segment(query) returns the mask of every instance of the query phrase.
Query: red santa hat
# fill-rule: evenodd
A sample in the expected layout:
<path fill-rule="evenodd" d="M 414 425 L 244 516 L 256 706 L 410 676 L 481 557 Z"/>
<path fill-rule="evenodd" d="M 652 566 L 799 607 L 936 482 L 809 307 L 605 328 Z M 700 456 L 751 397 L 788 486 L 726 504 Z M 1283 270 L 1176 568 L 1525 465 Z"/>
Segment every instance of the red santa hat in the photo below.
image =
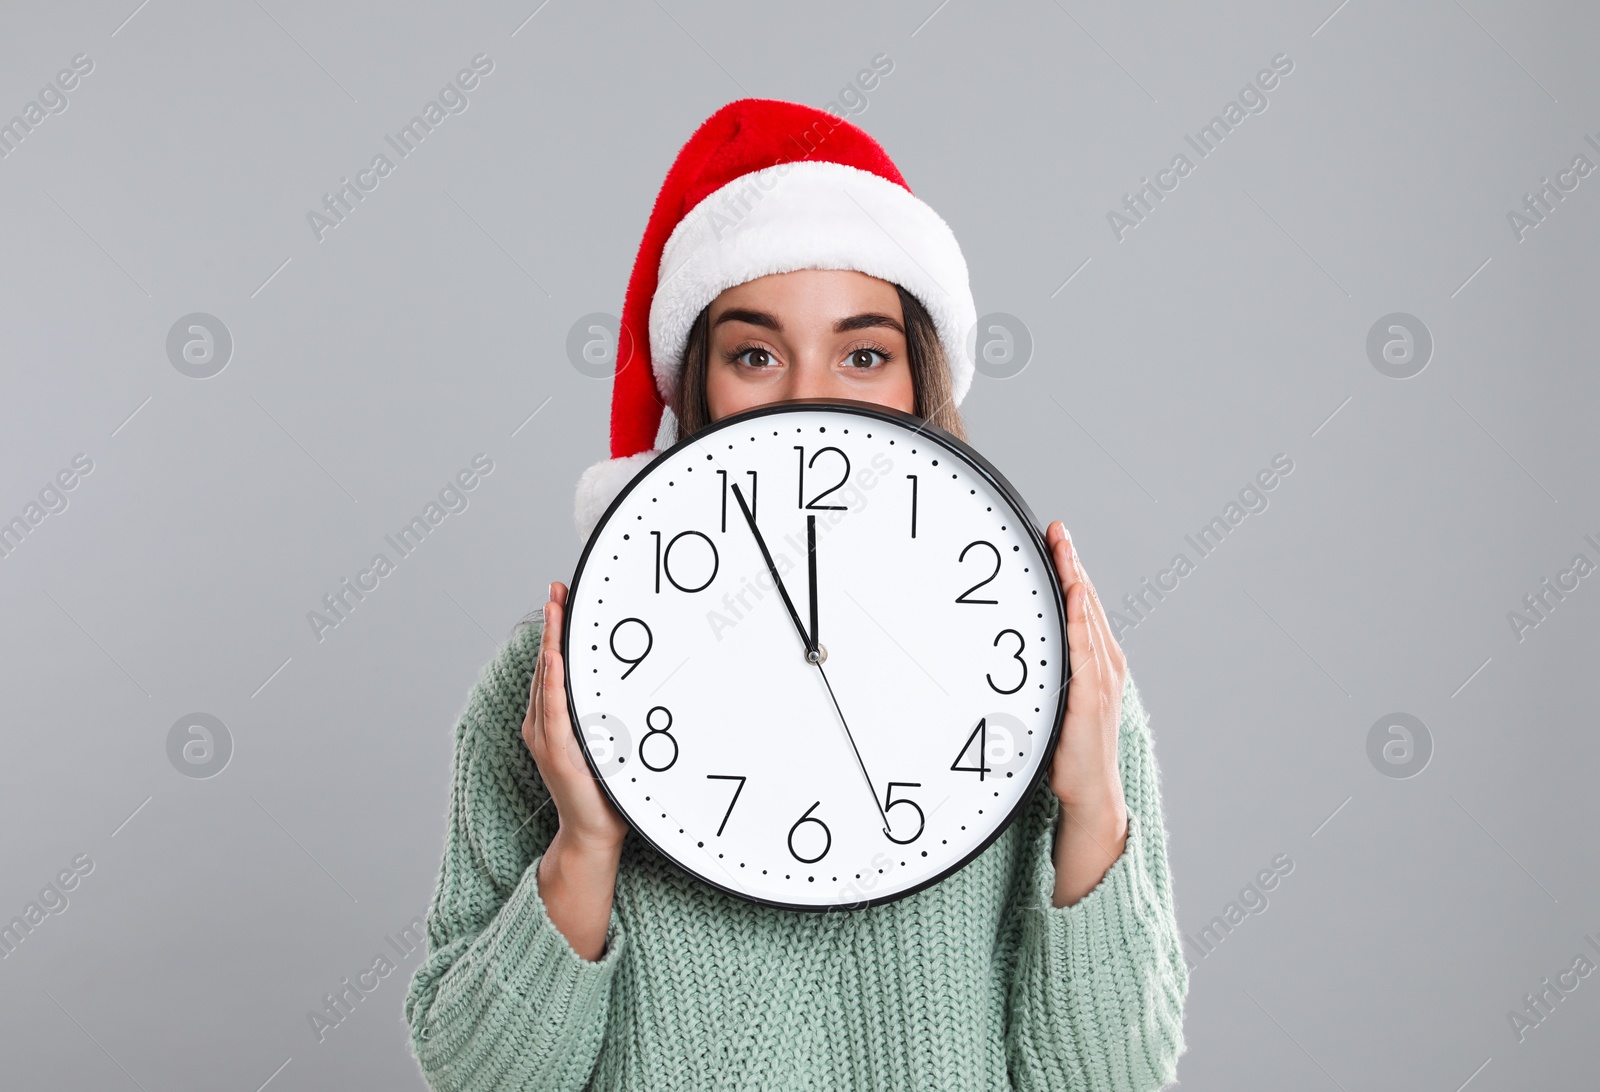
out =
<path fill-rule="evenodd" d="M 765 275 L 803 269 L 852 269 L 899 285 L 918 299 L 931 316 L 950 368 L 954 404 L 961 404 L 975 372 L 967 341 L 977 321 L 965 260 L 950 227 L 908 185 L 879 143 L 851 122 L 806 105 L 777 100 L 745 98 L 728 103 L 702 122 L 678 153 L 654 204 L 628 285 L 620 323 L 612 399 L 609 458 L 586 468 L 578 481 L 574 515 L 584 542 L 623 486 L 676 440 L 676 421 L 670 407 L 679 380 L 688 333 L 697 315 L 724 290 Z"/>

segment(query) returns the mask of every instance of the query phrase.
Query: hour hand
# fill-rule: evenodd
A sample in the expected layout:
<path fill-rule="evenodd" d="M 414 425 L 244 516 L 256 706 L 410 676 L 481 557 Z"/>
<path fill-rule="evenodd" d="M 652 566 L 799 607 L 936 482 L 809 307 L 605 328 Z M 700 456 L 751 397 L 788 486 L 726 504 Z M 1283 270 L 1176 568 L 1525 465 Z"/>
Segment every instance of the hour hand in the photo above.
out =
<path fill-rule="evenodd" d="M 815 652 L 819 646 L 818 615 L 818 598 L 815 514 L 807 513 L 807 532 L 810 604 L 810 649 Z"/>
<path fill-rule="evenodd" d="M 736 482 L 731 488 L 737 502 L 755 538 L 757 544 L 802 642 L 808 653 L 814 652 L 814 645 L 799 617 L 798 613 L 775 566 L 772 557 L 756 523 L 754 515 L 742 494 L 739 486 Z"/>

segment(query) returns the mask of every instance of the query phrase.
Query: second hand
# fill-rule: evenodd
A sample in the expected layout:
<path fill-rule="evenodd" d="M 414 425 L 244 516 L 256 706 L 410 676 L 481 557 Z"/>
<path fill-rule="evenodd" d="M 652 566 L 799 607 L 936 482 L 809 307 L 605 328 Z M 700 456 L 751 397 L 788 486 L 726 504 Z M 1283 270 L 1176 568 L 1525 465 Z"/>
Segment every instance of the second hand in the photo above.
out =
<path fill-rule="evenodd" d="M 891 836 L 890 825 L 883 807 L 876 797 L 875 787 L 862 759 L 846 720 L 820 662 L 814 664 L 820 673 L 832 699 L 863 776 L 868 786 L 883 823 L 883 831 L 886 836 Z"/>

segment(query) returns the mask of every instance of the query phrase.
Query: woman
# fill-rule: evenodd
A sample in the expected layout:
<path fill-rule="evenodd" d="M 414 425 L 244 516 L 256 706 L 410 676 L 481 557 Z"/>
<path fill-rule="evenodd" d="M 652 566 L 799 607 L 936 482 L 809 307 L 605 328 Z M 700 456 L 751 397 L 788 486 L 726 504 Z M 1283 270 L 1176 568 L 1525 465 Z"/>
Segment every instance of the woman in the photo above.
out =
<path fill-rule="evenodd" d="M 943 881 L 892 903 L 826 915 L 749 904 L 698 882 L 635 837 L 589 772 L 570 723 L 560 655 L 567 586 L 552 582 L 549 601 L 484 670 L 457 728 L 448 843 L 428 921 L 429 949 L 405 1001 L 414 1054 L 434 1089 L 904 1088 L 1153 1090 L 1174 1079 L 1188 982 L 1173 911 L 1157 773 L 1146 716 L 1102 609 L 1061 522 L 1052 521 L 1045 536 L 1066 601 L 1072 678 L 1059 742 L 1046 778 L 1016 820 L 986 851 Z M 585 538 L 613 495 L 663 447 L 731 414 L 781 399 L 814 397 L 861 399 L 915 413 L 964 438 L 957 407 L 973 379 L 965 338 L 974 321 L 965 265 L 947 226 L 911 193 L 881 148 L 859 128 L 798 104 L 742 99 L 713 114 L 683 148 L 658 198 L 628 290 L 613 397 L 612 455 L 580 478 L 576 518 Z M 628 340 L 648 348 L 649 368 L 627 367 Z"/>

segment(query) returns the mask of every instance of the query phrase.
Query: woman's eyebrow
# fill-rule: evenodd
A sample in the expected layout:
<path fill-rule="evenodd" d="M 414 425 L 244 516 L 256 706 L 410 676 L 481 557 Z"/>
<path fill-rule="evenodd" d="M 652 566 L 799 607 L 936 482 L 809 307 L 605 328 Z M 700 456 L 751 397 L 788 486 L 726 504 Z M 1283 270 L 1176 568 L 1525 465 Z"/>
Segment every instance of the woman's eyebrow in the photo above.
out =
<path fill-rule="evenodd" d="M 834 333 L 842 333 L 854 330 L 877 327 L 885 327 L 893 329 L 903 335 L 905 332 L 900 322 L 888 315 L 880 313 L 862 313 L 837 321 L 834 326 Z"/>
<path fill-rule="evenodd" d="M 778 333 L 782 333 L 782 325 L 775 316 L 767 312 L 737 308 L 730 308 L 717 317 L 712 324 L 713 328 L 727 322 L 737 321 L 766 328 Z"/>
<path fill-rule="evenodd" d="M 833 328 L 834 333 L 842 333 L 865 328 L 884 327 L 890 328 L 904 335 L 904 329 L 900 322 L 886 314 L 868 312 L 837 320 Z M 729 322 L 737 321 L 765 328 L 777 333 L 783 333 L 783 327 L 775 315 L 767 312 L 738 308 L 730 308 L 719 315 L 713 323 L 713 327 Z"/>

